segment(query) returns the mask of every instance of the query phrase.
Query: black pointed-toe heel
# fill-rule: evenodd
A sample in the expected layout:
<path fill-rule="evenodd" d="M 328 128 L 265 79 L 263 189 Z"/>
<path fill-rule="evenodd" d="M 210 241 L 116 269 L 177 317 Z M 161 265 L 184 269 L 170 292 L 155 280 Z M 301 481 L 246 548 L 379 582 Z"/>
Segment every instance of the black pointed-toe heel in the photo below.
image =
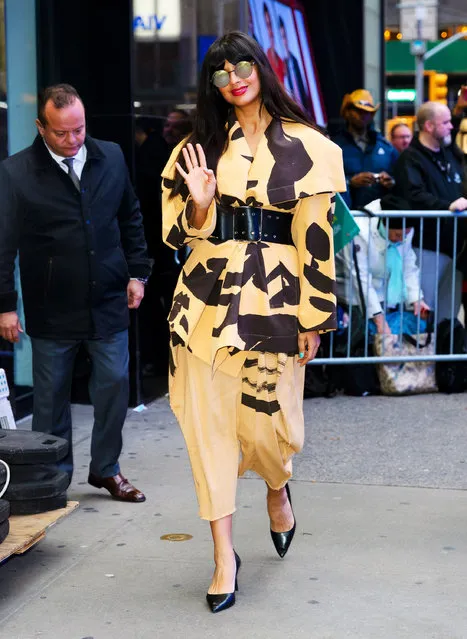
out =
<path fill-rule="evenodd" d="M 234 550 L 236 567 L 235 582 L 235 590 L 234 592 L 230 593 L 222 594 L 207 594 L 206 599 L 212 613 L 220 612 L 227 609 L 231 607 L 235 604 L 235 593 L 238 589 L 238 582 L 237 578 L 239 569 L 241 564 L 240 558 Z"/>
<path fill-rule="evenodd" d="M 293 527 L 289 531 L 283 532 L 275 532 L 271 529 L 270 531 L 272 540 L 276 550 L 280 557 L 283 558 L 286 554 L 290 546 L 295 533 L 296 527 L 296 520 L 294 515 L 294 523 Z M 292 503 L 290 493 L 290 489 L 287 483 L 285 486 L 288 499 L 291 506 L 292 507 Z M 291 513 L 293 514 L 293 508 Z"/>

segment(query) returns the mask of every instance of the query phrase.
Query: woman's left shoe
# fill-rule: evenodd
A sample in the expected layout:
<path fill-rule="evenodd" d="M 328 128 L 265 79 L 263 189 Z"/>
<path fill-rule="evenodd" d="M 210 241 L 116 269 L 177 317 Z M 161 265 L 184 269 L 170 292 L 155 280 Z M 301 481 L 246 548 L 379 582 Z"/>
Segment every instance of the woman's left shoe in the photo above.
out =
<path fill-rule="evenodd" d="M 294 515 L 294 523 L 293 527 L 289 531 L 283 532 L 274 532 L 271 528 L 270 531 L 272 540 L 276 550 L 280 557 L 283 558 L 286 554 L 290 546 L 295 533 L 296 527 L 296 520 Z M 292 505 L 289 487 L 287 483 L 285 486 L 287 495 L 291 508 L 292 508 Z M 293 514 L 293 508 L 291 513 Z"/>
<path fill-rule="evenodd" d="M 211 594 L 207 593 L 206 599 L 211 610 L 211 612 L 216 613 L 227 609 L 231 607 L 235 604 L 235 593 L 238 589 L 237 575 L 241 564 L 240 558 L 234 550 L 235 561 L 236 565 L 235 584 L 235 588 L 234 592 L 230 593 L 222 594 Z"/>

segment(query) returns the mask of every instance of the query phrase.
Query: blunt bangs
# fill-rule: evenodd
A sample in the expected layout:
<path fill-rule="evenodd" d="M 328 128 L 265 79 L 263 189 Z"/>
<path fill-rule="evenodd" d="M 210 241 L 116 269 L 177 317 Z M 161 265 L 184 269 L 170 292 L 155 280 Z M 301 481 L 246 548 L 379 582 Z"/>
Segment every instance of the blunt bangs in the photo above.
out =
<path fill-rule="evenodd" d="M 223 68 L 226 60 L 234 65 L 241 61 L 253 61 L 258 65 L 262 67 L 267 59 L 255 41 L 248 35 L 238 32 L 230 32 L 214 43 L 211 46 L 206 55 L 205 62 L 209 68 L 209 75 Z"/>

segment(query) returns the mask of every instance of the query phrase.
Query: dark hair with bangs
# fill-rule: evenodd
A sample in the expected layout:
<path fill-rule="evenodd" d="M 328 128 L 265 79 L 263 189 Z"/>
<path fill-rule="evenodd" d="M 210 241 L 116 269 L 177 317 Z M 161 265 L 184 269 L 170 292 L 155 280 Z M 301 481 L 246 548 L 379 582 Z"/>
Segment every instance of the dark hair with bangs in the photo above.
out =
<path fill-rule="evenodd" d="M 215 41 L 208 50 L 202 65 L 199 84 L 196 114 L 192 133 L 186 141 L 194 145 L 198 143 L 204 148 L 208 167 L 216 174 L 218 162 L 228 143 L 228 132 L 226 124 L 234 107 L 226 102 L 219 91 L 212 83 L 212 75 L 217 70 L 223 69 L 226 60 L 234 65 L 243 60 L 254 61 L 258 72 L 261 86 L 261 104 L 273 118 L 300 123 L 320 131 L 310 118 L 292 99 L 284 89 L 272 68 L 267 57 L 256 41 L 248 35 L 239 31 L 231 31 Z M 180 194 L 185 184 L 181 176 L 177 171 L 171 197 Z M 186 167 L 182 152 L 181 151 L 177 160 L 186 171 Z"/>

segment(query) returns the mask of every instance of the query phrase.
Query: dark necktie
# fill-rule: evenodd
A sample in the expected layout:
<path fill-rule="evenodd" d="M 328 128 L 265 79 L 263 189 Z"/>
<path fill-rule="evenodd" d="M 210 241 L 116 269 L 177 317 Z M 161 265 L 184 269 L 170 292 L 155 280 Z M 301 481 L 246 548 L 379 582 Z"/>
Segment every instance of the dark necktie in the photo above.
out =
<path fill-rule="evenodd" d="M 71 180 L 78 191 L 80 191 L 80 181 L 77 174 L 76 173 L 73 168 L 73 165 L 75 158 L 67 158 L 63 160 L 62 159 L 62 163 L 66 165 L 68 168 L 68 174 Z"/>

